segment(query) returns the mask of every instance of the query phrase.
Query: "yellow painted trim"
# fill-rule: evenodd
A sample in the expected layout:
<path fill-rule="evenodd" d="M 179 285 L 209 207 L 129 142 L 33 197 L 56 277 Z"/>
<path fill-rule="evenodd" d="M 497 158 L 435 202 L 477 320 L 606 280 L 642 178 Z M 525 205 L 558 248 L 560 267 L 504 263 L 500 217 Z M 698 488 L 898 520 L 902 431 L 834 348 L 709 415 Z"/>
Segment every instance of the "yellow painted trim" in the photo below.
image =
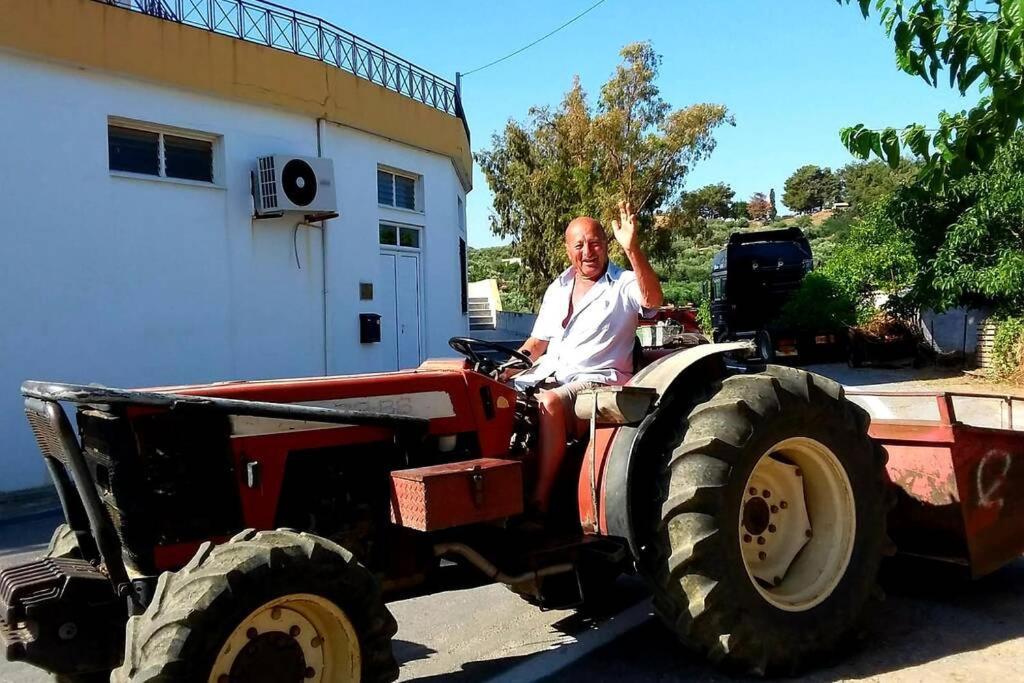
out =
<path fill-rule="evenodd" d="M 472 155 L 462 120 L 317 60 L 87 0 L 0 0 L 0 47 L 88 68 L 119 74 L 235 100 L 273 106 L 354 128 L 450 157 L 466 191 L 472 186 Z"/>

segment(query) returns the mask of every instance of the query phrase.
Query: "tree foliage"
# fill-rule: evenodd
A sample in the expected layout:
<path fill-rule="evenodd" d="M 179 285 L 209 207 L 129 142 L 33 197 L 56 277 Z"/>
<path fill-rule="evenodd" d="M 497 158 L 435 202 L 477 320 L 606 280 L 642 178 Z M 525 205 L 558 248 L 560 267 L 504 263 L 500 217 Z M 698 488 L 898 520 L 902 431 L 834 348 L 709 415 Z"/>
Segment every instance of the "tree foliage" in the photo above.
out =
<path fill-rule="evenodd" d="M 682 200 L 682 208 L 687 213 L 707 219 L 723 219 L 731 216 L 732 202 L 735 192 L 726 183 L 717 183 L 702 187 L 692 192 L 684 193 Z"/>
<path fill-rule="evenodd" d="M 470 282 L 491 279 L 497 280 L 503 310 L 517 312 L 533 312 L 536 307 L 533 301 L 524 294 L 525 271 L 509 246 L 468 249 L 467 275 Z"/>
<path fill-rule="evenodd" d="M 606 222 L 616 216 L 616 202 L 623 198 L 631 202 L 638 216 L 642 243 L 652 254 L 666 249 L 670 235 L 655 226 L 654 211 L 676 204 L 685 178 L 693 164 L 710 154 L 715 146 L 713 131 L 724 123 L 733 124 L 724 105 L 698 104 L 675 110 L 661 98 L 656 82 L 661 60 L 649 43 L 635 43 L 622 48 L 622 61 L 592 106 L 578 79 L 557 108 L 532 108 L 527 123 L 510 120 L 502 132 L 493 136 L 490 147 L 475 156 L 493 193 L 492 232 L 511 239 L 526 269 L 526 286 L 530 296 L 538 299 L 549 282 L 566 266 L 563 239 L 565 225 L 576 215 L 592 215 Z"/>
<path fill-rule="evenodd" d="M 836 172 L 841 187 L 840 198 L 850 204 L 857 211 L 865 210 L 868 206 L 889 194 L 897 187 L 910 182 L 917 171 L 917 166 L 903 159 L 895 170 L 877 158 L 869 161 L 851 162 Z"/>
<path fill-rule="evenodd" d="M 762 221 L 766 222 L 770 220 L 771 206 L 769 199 L 762 193 L 758 192 L 753 195 L 747 203 L 747 211 L 748 215 L 751 220 Z"/>
<path fill-rule="evenodd" d="M 797 169 L 785 182 L 784 189 L 783 201 L 789 208 L 799 212 L 808 212 L 817 211 L 830 206 L 838 199 L 840 192 L 840 184 L 836 175 L 828 168 L 824 168 L 814 165 L 806 165 Z"/>
<path fill-rule="evenodd" d="M 872 207 L 837 246 L 829 265 L 835 276 L 863 289 L 878 288 L 895 295 L 897 304 L 943 309 L 961 305 L 991 304 L 1012 312 L 1024 309 L 1024 135 L 1020 133 L 1004 145 L 987 171 L 975 171 L 949 184 L 943 192 L 932 191 L 921 182 L 897 188 L 888 198 Z"/>
<path fill-rule="evenodd" d="M 894 168 L 899 164 L 902 144 L 923 161 L 921 180 L 934 191 L 974 171 L 987 169 L 994 161 L 1000 146 L 1009 141 L 1024 119 L 1024 0 L 856 0 L 865 19 L 873 8 L 894 43 L 897 63 L 900 69 L 934 86 L 939 85 L 939 71 L 946 70 L 950 87 L 956 87 L 962 95 L 977 84 L 982 96 L 977 104 L 968 110 L 955 113 L 941 112 L 938 116 L 938 127 L 934 132 L 917 123 L 905 126 L 900 132 L 891 127 L 874 131 L 861 124 L 843 129 L 841 136 L 846 148 L 864 160 L 872 153 L 885 160 Z M 836 0 L 841 4 L 852 4 L 852 0 Z"/>

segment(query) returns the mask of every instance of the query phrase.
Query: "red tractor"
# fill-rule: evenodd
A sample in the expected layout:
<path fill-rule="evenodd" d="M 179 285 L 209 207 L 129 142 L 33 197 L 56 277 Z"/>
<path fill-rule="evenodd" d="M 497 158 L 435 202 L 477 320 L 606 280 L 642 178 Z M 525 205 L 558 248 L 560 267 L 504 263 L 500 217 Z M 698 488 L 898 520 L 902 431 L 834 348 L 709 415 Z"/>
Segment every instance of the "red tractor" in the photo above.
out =
<path fill-rule="evenodd" d="M 577 415 L 590 421 L 590 437 L 569 445 L 561 478 L 543 516 L 527 509 L 536 473 L 536 399 L 496 380 L 504 369 L 530 364 L 529 358 L 489 342 L 456 337 L 450 344 L 466 359 L 428 361 L 415 370 L 382 374 L 226 383 L 135 391 L 39 382 L 23 384 L 26 410 L 68 521 L 57 529 L 44 559 L 0 571 L 0 638 L 8 659 L 29 662 L 67 681 L 387 681 L 399 674 L 390 644 L 397 627 L 385 604 L 388 598 L 439 591 L 450 561 L 473 568 L 539 606 L 567 607 L 600 598 L 620 572 L 637 572 L 650 584 L 656 610 L 684 643 L 734 671 L 787 672 L 803 668 L 843 645 L 873 595 L 881 557 L 890 549 L 885 518 L 893 500 L 883 448 L 868 435 L 869 418 L 834 382 L 800 370 L 771 366 L 752 374 L 731 374 L 725 356 L 745 354 L 745 343 L 696 346 L 662 358 L 640 370 L 627 386 L 602 388 L 579 397 Z M 77 435 L 61 404 L 74 405 Z"/>

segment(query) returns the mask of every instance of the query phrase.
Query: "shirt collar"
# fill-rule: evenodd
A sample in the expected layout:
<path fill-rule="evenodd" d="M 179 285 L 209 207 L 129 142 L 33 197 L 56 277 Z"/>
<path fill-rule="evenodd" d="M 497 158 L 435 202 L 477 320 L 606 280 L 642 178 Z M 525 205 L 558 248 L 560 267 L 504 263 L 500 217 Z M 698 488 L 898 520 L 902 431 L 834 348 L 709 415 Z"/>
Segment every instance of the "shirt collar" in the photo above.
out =
<path fill-rule="evenodd" d="M 624 270 L 611 260 L 609 260 L 605 273 L 599 278 L 598 282 L 602 281 L 611 282 L 616 281 Z M 575 276 L 575 268 L 571 266 L 560 274 L 559 279 L 560 283 L 566 286 L 571 284 Z"/>

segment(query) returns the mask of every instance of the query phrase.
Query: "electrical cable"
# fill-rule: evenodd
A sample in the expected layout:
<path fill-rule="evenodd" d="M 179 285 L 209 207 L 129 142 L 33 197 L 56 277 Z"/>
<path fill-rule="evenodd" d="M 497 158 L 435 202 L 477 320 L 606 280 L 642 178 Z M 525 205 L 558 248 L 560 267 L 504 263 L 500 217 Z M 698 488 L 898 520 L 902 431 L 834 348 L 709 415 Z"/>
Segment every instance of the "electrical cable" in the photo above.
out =
<path fill-rule="evenodd" d="M 500 58 L 469 71 L 462 73 L 461 76 L 464 77 L 488 68 L 519 54 L 545 40 L 578 20 L 605 2 L 607 0 L 599 0 L 583 11 L 550 32 L 519 49 Z"/>

